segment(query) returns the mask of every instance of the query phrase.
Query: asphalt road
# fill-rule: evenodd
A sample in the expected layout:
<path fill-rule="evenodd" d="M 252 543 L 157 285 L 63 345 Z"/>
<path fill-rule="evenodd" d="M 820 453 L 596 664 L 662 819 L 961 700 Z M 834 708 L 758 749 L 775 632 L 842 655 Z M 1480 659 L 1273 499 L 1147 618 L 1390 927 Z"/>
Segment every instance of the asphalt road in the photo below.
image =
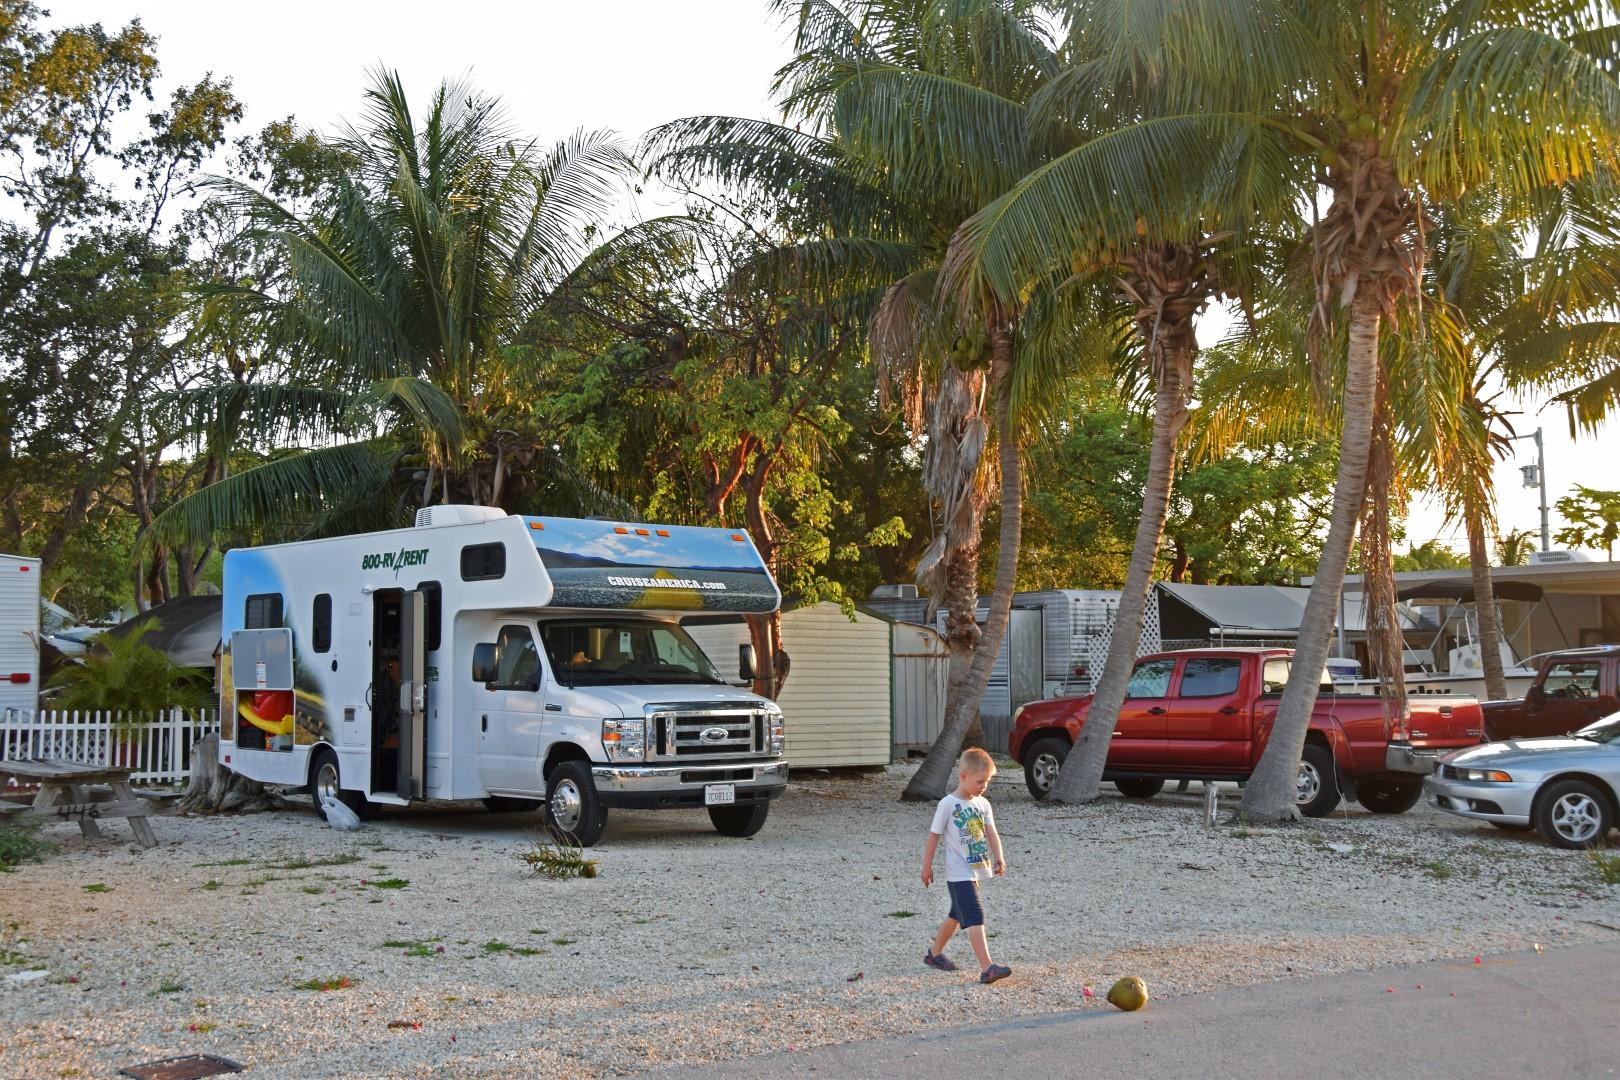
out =
<path fill-rule="evenodd" d="M 1316 1076 L 1415 1078 L 1620 1077 L 1620 947 L 1619 943 L 1484 957 L 1482 963 L 1443 961 L 1355 974 L 1311 977 L 1155 1001 L 1136 1014 L 1091 1009 L 1012 1023 L 828 1047 L 656 1073 L 663 1080 L 733 1077 L 833 1077 L 936 1078 L 987 1074 L 1061 1080 L 1149 1074 L 1218 1077 Z"/>

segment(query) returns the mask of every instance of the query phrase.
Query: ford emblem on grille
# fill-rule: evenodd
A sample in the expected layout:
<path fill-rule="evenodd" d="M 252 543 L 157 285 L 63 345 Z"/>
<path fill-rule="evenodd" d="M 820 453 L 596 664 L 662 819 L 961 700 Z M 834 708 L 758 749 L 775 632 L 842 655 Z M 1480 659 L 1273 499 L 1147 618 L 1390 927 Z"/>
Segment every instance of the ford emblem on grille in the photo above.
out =
<path fill-rule="evenodd" d="M 729 733 L 725 727 L 718 726 L 714 726 L 705 729 L 700 733 L 699 738 L 706 743 L 718 743 L 726 740 Z"/>

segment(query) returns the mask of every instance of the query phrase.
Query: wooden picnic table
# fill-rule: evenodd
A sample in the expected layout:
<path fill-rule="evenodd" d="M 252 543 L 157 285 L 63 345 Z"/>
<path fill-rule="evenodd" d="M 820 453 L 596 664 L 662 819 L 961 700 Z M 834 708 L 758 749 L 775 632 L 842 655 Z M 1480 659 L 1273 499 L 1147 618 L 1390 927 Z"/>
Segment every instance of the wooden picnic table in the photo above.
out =
<path fill-rule="evenodd" d="M 11 775 L 40 785 L 32 804 L 0 803 L 0 811 L 14 813 L 19 817 L 43 817 L 77 821 L 85 838 L 101 838 L 98 819 L 126 817 L 137 840 L 146 847 L 156 846 L 158 841 L 147 818 L 153 811 L 150 801 L 136 796 L 129 787 L 132 770 L 57 760 L 25 760 L 0 760 L 0 775 Z M 93 789 L 101 785 L 110 789 L 110 798 Z"/>

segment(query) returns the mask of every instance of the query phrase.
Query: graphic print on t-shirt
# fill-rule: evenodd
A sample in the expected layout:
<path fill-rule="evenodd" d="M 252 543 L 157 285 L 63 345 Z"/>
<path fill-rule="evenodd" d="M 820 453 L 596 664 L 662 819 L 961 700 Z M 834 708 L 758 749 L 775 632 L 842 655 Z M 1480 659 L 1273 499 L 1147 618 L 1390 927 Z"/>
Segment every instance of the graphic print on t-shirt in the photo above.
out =
<path fill-rule="evenodd" d="M 970 869 L 974 869 L 990 860 L 983 813 L 970 803 L 963 802 L 958 804 L 952 816 L 952 824 L 956 828 L 964 851 L 965 861 Z"/>

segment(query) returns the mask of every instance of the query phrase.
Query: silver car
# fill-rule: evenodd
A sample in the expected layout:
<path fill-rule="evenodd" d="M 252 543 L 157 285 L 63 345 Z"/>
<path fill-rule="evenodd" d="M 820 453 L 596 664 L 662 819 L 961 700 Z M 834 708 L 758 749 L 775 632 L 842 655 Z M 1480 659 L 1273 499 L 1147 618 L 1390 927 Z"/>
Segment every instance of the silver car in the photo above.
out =
<path fill-rule="evenodd" d="M 1620 817 L 1620 713 L 1616 713 L 1568 735 L 1488 743 L 1445 756 L 1423 785 L 1428 800 L 1443 810 L 1511 830 L 1537 829 L 1551 844 L 1564 848 L 1587 848 L 1601 845 Z"/>

